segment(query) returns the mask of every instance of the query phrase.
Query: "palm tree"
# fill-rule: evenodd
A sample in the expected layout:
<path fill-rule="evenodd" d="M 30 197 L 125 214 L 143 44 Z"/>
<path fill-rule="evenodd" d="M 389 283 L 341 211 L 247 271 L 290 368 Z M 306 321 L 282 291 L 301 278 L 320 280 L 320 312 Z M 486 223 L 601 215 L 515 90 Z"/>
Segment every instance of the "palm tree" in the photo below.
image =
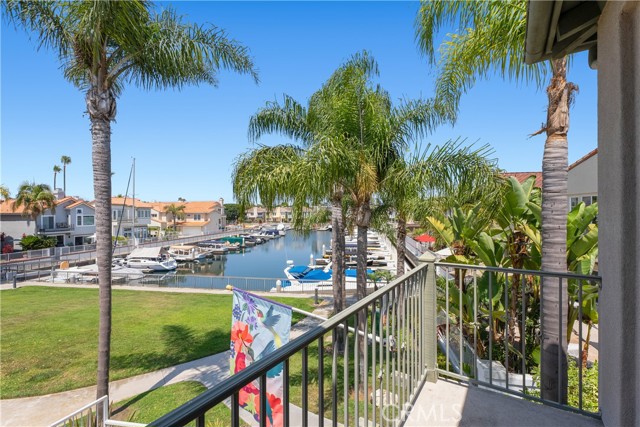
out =
<path fill-rule="evenodd" d="M 23 215 L 28 217 L 36 222 L 37 217 L 49 210 L 55 211 L 55 199 L 49 186 L 45 184 L 37 184 L 34 182 L 28 182 L 24 181 L 19 187 L 16 199 L 13 205 L 14 212 L 19 206 L 23 206 Z"/>
<path fill-rule="evenodd" d="M 464 200 L 480 200 L 495 195 L 499 188 L 498 177 L 495 161 L 488 158 L 494 152 L 487 144 L 477 148 L 470 146 L 463 146 L 464 141 L 456 140 L 434 147 L 428 146 L 422 150 L 418 150 L 408 157 L 398 159 L 392 166 L 381 186 L 381 196 L 384 207 L 395 211 L 397 223 L 396 229 L 397 275 L 404 275 L 404 262 L 406 250 L 406 221 L 411 218 L 424 218 L 429 213 L 449 211 L 455 202 L 459 203 Z"/>
<path fill-rule="evenodd" d="M 566 57 L 529 66 L 525 65 L 521 55 L 525 41 L 527 0 L 471 2 L 460 0 L 422 1 L 417 18 L 416 38 L 422 51 L 435 63 L 434 40 L 441 26 L 450 23 L 457 23 L 463 30 L 458 34 L 448 36 L 441 48 L 440 72 L 436 82 L 437 97 L 448 103 L 457 107 L 461 95 L 472 87 L 477 77 L 486 78 L 492 73 L 518 80 L 535 81 L 540 87 L 551 71 L 552 78 L 547 88 L 548 104 L 546 125 L 535 134 L 546 132 L 547 136 L 542 163 L 543 177 L 542 200 L 542 269 L 546 271 L 566 272 L 566 214 L 568 210 L 567 187 L 569 107 L 572 101 L 572 94 L 577 88 L 566 80 Z M 567 345 L 559 331 L 565 330 L 566 318 L 559 317 L 560 299 L 565 305 L 567 301 L 566 281 L 545 277 L 541 320 L 544 332 L 541 360 L 541 397 L 554 401 L 567 402 Z"/>
<path fill-rule="evenodd" d="M 312 95 L 306 107 L 285 94 L 283 103 L 269 102 L 251 118 L 249 126 L 249 140 L 256 141 L 265 133 L 279 133 L 299 142 L 301 146 L 284 145 L 276 147 L 259 147 L 243 155 L 237 159 L 233 175 L 234 193 L 240 205 L 246 206 L 256 203 L 258 198 L 269 209 L 280 200 L 293 200 L 294 223 L 300 226 L 303 206 L 325 200 L 330 201 L 332 220 L 332 276 L 335 312 L 341 311 L 346 305 L 344 266 L 345 259 L 344 230 L 344 198 L 347 188 L 353 189 L 358 165 L 357 159 L 362 153 L 345 143 L 347 127 L 353 127 L 354 119 L 351 108 L 354 104 L 346 102 L 346 96 L 354 96 L 345 89 L 345 84 L 356 75 L 367 75 L 377 71 L 377 65 L 367 54 L 355 55 L 338 68 L 319 90 Z"/>
<path fill-rule="evenodd" d="M 211 25 L 201 26 L 188 23 L 168 7 L 158 14 L 150 2 L 140 1 L 50 2 L 9 0 L 2 2 L 10 20 L 36 36 L 41 45 L 55 49 L 63 65 L 65 77 L 86 94 L 86 106 L 91 125 L 94 186 L 96 213 L 97 256 L 100 290 L 100 324 L 99 328 L 97 398 L 108 394 L 111 323 L 111 122 L 116 118 L 116 102 L 126 83 L 133 83 L 145 89 L 181 88 L 188 84 L 217 84 L 217 74 L 220 69 L 228 69 L 242 73 L 250 73 L 257 82 L 257 76 L 247 48 L 228 38 L 225 32 Z"/>
<path fill-rule="evenodd" d="M 9 199 L 10 197 L 10 192 L 9 188 L 5 185 L 0 185 L 0 197 L 5 201 Z"/>
<path fill-rule="evenodd" d="M 173 203 L 164 207 L 164 212 L 171 215 L 174 223 L 173 228 L 174 231 L 177 231 L 177 221 L 185 218 L 185 213 L 186 205 L 177 205 Z"/>
<path fill-rule="evenodd" d="M 63 191 L 65 196 L 67 195 L 66 192 L 66 169 L 67 165 L 71 163 L 71 159 L 69 156 L 63 155 L 60 160 L 63 166 Z"/>
<path fill-rule="evenodd" d="M 57 187 L 56 182 L 56 180 L 57 174 L 61 172 L 62 169 L 57 165 L 54 165 L 53 170 L 54 175 L 53 186 L 54 192 Z M 65 167 L 66 169 L 66 166 Z"/>

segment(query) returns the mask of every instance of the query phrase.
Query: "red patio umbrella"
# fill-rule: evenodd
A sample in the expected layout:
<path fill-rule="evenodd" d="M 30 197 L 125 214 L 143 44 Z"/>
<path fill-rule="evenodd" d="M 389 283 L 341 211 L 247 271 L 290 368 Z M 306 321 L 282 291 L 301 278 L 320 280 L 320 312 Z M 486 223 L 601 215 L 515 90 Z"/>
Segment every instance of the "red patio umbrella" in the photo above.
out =
<path fill-rule="evenodd" d="M 437 240 L 432 236 L 430 235 L 425 233 L 418 236 L 414 237 L 414 241 L 415 240 L 422 243 L 433 243 Z"/>

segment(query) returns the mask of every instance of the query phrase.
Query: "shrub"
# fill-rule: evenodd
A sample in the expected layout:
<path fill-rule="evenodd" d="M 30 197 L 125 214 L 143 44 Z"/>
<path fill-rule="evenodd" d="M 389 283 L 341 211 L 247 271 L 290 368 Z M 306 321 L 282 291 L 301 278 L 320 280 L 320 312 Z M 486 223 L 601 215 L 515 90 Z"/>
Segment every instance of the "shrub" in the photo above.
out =
<path fill-rule="evenodd" d="M 42 249 L 48 248 L 55 247 L 57 243 L 57 239 L 54 237 L 49 237 L 33 235 L 28 236 L 24 236 L 21 240 L 21 246 L 23 250 L 27 250 Z"/>

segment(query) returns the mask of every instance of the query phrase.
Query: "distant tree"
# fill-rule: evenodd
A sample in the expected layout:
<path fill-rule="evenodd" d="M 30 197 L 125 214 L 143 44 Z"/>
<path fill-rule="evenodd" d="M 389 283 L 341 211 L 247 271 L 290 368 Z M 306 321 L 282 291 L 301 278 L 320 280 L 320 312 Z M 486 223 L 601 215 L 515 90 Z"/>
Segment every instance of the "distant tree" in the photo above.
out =
<path fill-rule="evenodd" d="M 180 202 L 186 202 L 186 199 L 182 197 L 179 197 L 178 200 Z"/>
<path fill-rule="evenodd" d="M 0 185 L 0 196 L 3 200 L 7 201 L 10 197 L 10 192 L 9 188 L 5 185 Z"/>
<path fill-rule="evenodd" d="M 226 213 L 227 222 L 231 222 L 236 221 L 239 219 L 240 215 L 240 206 L 237 204 L 233 203 L 229 203 L 224 205 L 225 215 Z"/>
<path fill-rule="evenodd" d="M 12 208 L 14 211 L 19 207 L 23 206 L 23 215 L 29 217 L 35 221 L 38 216 L 48 210 L 55 211 L 55 199 L 49 186 L 45 184 L 40 184 L 24 182 L 19 187 L 17 196 Z"/>
<path fill-rule="evenodd" d="M 66 197 L 66 166 L 71 163 L 71 159 L 69 156 L 63 155 L 60 160 L 63 165 L 63 190 Z"/>
<path fill-rule="evenodd" d="M 56 178 L 58 173 L 60 173 L 62 169 L 57 165 L 54 165 L 53 170 L 54 175 L 52 176 L 54 177 L 53 182 L 53 188 L 54 192 L 57 187 L 57 183 Z"/>
<path fill-rule="evenodd" d="M 173 228 L 174 231 L 177 231 L 177 223 L 178 219 L 185 219 L 185 213 L 186 205 L 179 205 L 173 204 L 168 205 L 164 207 L 164 212 L 171 215 L 174 223 Z"/>

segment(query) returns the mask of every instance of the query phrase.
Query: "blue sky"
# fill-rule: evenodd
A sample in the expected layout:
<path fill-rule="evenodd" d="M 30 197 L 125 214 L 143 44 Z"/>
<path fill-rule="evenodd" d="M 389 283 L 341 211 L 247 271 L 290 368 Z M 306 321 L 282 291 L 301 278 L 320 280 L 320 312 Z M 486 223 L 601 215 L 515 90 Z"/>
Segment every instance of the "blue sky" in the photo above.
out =
<path fill-rule="evenodd" d="M 276 99 L 285 93 L 304 103 L 343 61 L 356 52 L 366 48 L 378 60 L 380 71 L 379 82 L 395 99 L 429 97 L 432 93 L 434 73 L 416 47 L 413 28 L 418 2 L 173 2 L 175 9 L 190 20 L 203 24 L 209 22 L 227 30 L 229 35 L 249 47 L 260 75 L 260 84 L 256 85 L 250 77 L 221 72 L 219 87 L 189 87 L 179 91 L 143 91 L 129 85 L 118 100 L 118 111 L 112 137 L 113 194 L 125 193 L 132 157 L 137 158 L 136 196 L 144 200 L 202 200 L 233 199 L 230 178 L 234 159 L 251 146 L 246 139 L 249 117 L 268 101 Z M 84 94 L 65 81 L 55 54 L 44 49 L 37 50 L 36 42 L 2 21 L 1 165 L 0 179 L 14 194 L 20 182 L 27 180 L 52 184 L 52 169 L 63 154 L 73 158 L 67 172 L 67 194 L 93 199 L 89 121 L 85 114 Z M 497 77 L 478 83 L 462 100 L 459 119 L 455 127 L 443 126 L 421 143 L 440 144 L 448 139 L 461 137 L 473 142 L 491 144 L 501 168 L 512 171 L 541 171 L 544 136 L 528 138 L 546 119 L 546 93 L 534 86 L 504 81 Z M 573 57 L 568 77 L 581 88 L 571 112 L 571 127 L 569 135 L 569 162 L 575 161 L 597 146 L 596 72 L 588 68 L 585 53 Z M 269 145 L 287 141 L 284 137 L 270 136 L 260 141 Z"/>

